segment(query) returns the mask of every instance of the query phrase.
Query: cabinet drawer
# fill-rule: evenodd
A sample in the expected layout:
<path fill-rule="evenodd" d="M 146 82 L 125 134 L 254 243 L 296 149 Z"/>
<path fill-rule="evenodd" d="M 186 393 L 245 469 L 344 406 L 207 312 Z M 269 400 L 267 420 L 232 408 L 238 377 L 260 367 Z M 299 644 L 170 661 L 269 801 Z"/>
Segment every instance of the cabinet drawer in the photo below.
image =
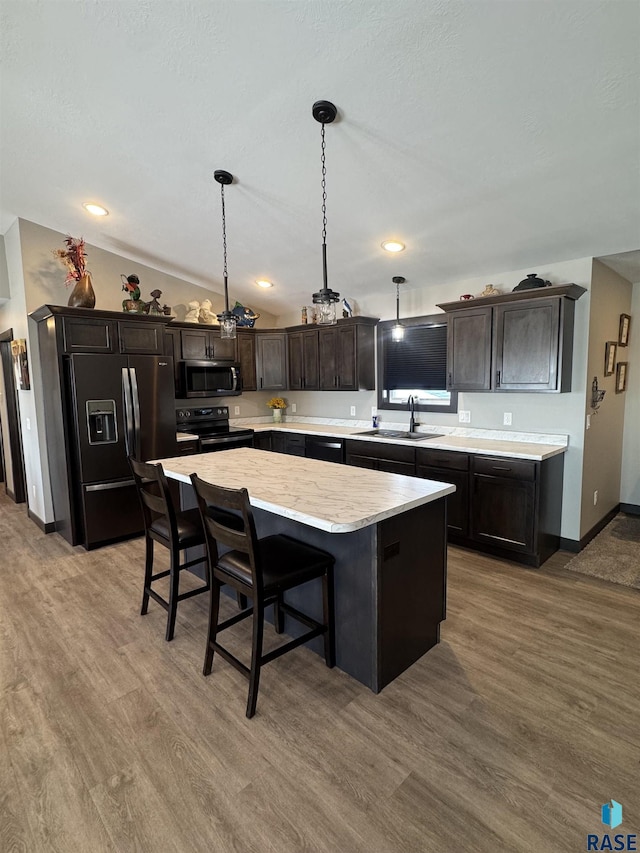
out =
<path fill-rule="evenodd" d="M 305 435 L 301 434 L 295 435 L 287 435 L 285 441 L 285 450 L 287 454 L 304 457 L 306 454 L 305 439 Z"/>
<path fill-rule="evenodd" d="M 177 456 L 184 456 L 191 455 L 199 453 L 199 443 L 198 439 L 193 439 L 193 440 L 177 442 Z"/>
<path fill-rule="evenodd" d="M 408 446 L 389 443 L 361 441 L 348 441 L 347 446 L 349 451 L 359 456 L 368 456 L 376 459 L 385 460 L 391 460 L 415 465 L 415 448 Z"/>
<path fill-rule="evenodd" d="M 483 474 L 496 477 L 507 478 L 529 481 L 534 481 L 536 478 L 536 462 L 524 460 L 518 460 L 507 458 L 497 458 L 477 456 L 473 458 L 472 466 L 474 474 Z"/>
<path fill-rule="evenodd" d="M 469 454 L 432 449 L 416 448 L 416 464 L 441 468 L 465 471 L 469 469 Z"/>

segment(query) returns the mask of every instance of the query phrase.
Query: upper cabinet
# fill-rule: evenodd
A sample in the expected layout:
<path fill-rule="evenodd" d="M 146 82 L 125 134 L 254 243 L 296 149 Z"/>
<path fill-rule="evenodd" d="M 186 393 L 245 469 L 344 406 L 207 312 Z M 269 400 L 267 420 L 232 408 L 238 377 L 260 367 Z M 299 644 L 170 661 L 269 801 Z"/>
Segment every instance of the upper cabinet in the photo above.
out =
<path fill-rule="evenodd" d="M 237 334 L 236 359 L 240 365 L 243 391 L 253 391 L 257 390 L 256 354 L 256 333 L 250 329 L 243 330 L 238 328 Z"/>
<path fill-rule="evenodd" d="M 319 328 L 310 328 L 302 331 L 290 332 L 288 336 L 289 382 L 289 390 L 319 390 Z"/>
<path fill-rule="evenodd" d="M 211 329 L 191 325 L 190 327 L 184 327 L 180 329 L 181 347 L 181 358 L 185 360 L 234 360 L 236 356 L 236 345 L 234 339 L 221 339 L 219 329 L 215 328 Z"/>
<path fill-rule="evenodd" d="M 565 392 L 570 390 L 575 301 L 585 292 L 584 288 L 571 284 L 476 299 L 471 307 L 468 302 L 443 303 L 438 306 L 448 313 L 447 386 L 449 390 L 471 391 Z"/>
<path fill-rule="evenodd" d="M 284 391 L 288 387 L 287 364 L 287 337 L 286 332 L 264 332 L 258 331 L 255 338 L 256 350 L 257 390 L 267 390 Z"/>
<path fill-rule="evenodd" d="M 319 390 L 375 390 L 375 327 L 378 319 L 363 317 L 356 317 L 340 321 L 335 325 L 319 328 Z"/>

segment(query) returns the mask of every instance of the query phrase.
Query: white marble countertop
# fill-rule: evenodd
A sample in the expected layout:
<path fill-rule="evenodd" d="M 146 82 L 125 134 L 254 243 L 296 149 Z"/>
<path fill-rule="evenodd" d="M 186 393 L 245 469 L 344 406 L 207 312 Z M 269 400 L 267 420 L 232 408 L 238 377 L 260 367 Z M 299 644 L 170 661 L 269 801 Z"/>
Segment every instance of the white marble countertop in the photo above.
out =
<path fill-rule="evenodd" d="M 157 460 L 162 462 L 166 475 L 189 484 L 189 475 L 194 472 L 204 480 L 229 488 L 248 488 L 251 505 L 332 533 L 344 533 L 357 530 L 456 492 L 453 485 L 418 478 L 342 465 L 316 460 L 278 454 L 250 448 L 237 449 Z"/>
<path fill-rule="evenodd" d="M 296 422 L 292 420 L 281 424 L 261 423 L 251 424 L 252 428 L 258 432 L 274 430 L 354 439 L 385 444 L 391 443 L 422 448 L 474 453 L 539 461 L 567 451 L 567 443 L 560 443 L 561 436 L 556 437 L 559 443 L 539 443 L 530 439 L 533 434 L 525 434 L 530 440 L 517 440 L 519 433 L 511 433 L 515 438 L 486 438 L 475 435 L 441 435 L 438 427 L 431 428 L 431 432 L 438 434 L 439 438 L 429 438 L 429 432 L 418 427 L 418 431 L 424 431 L 425 440 L 391 439 L 357 435 L 368 427 L 349 427 L 330 424 L 313 424 L 306 422 Z M 500 435 L 509 436 L 506 432 Z M 468 433 L 475 432 L 469 429 Z"/>

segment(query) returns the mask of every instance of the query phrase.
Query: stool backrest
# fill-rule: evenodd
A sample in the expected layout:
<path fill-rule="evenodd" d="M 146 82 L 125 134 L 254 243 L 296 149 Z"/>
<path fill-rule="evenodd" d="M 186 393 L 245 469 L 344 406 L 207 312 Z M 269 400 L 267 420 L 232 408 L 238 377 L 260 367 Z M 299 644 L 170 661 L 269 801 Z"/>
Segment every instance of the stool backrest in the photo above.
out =
<path fill-rule="evenodd" d="M 217 564 L 219 557 L 218 545 L 223 545 L 227 549 L 238 551 L 247 555 L 251 567 L 253 588 L 260 595 L 263 587 L 262 572 L 256 527 L 247 489 L 232 489 L 219 486 L 204 481 L 194 473 L 190 477 L 197 497 L 212 569 Z"/>
<path fill-rule="evenodd" d="M 176 515 L 166 477 L 162 465 L 138 461 L 134 457 L 128 456 L 129 462 L 135 482 L 142 510 L 145 529 L 149 529 L 152 523 L 160 517 L 164 517 L 172 538 L 177 538 L 177 530 Z"/>

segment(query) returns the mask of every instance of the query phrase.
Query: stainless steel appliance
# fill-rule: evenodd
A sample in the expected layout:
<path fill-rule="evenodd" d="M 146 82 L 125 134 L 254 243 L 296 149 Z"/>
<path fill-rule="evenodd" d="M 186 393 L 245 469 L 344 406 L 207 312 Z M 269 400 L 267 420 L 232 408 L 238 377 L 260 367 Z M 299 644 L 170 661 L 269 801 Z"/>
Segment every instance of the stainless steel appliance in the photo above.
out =
<path fill-rule="evenodd" d="M 171 357 L 148 355 L 74 354 L 67 361 L 66 378 L 71 406 L 71 422 L 65 426 L 73 432 L 74 460 L 73 483 L 75 524 L 78 539 L 88 549 L 112 541 L 141 533 L 143 529 L 141 513 L 127 457 L 130 453 L 142 461 L 176 455 L 176 442 L 173 361 Z"/>
<path fill-rule="evenodd" d="M 180 398 L 190 398 L 224 396 L 234 396 L 242 393 L 240 364 L 228 361 L 184 360 L 179 363 L 180 371 Z"/>
<path fill-rule="evenodd" d="M 249 428 L 238 428 L 229 426 L 229 410 L 227 406 L 177 409 L 177 430 L 197 435 L 199 439 L 201 452 L 206 452 L 231 449 L 239 447 L 253 446 L 253 430 Z"/>

